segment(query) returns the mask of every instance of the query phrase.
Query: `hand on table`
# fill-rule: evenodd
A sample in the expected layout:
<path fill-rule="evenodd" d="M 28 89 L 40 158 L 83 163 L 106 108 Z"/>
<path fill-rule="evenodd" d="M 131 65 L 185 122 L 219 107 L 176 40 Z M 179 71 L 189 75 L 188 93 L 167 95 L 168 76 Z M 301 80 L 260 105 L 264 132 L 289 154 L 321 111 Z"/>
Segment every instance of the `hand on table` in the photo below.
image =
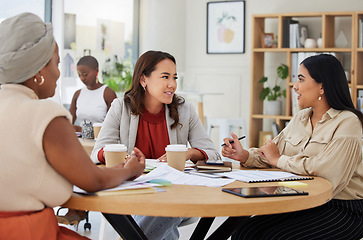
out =
<path fill-rule="evenodd" d="M 129 168 L 134 175 L 133 179 L 139 177 L 143 172 L 145 168 L 145 157 L 144 155 L 139 149 L 135 147 L 133 152 L 132 152 L 130 157 L 125 161 L 124 168 Z"/>
<path fill-rule="evenodd" d="M 157 159 L 161 162 L 167 162 L 167 157 L 166 153 L 164 154 Z"/>

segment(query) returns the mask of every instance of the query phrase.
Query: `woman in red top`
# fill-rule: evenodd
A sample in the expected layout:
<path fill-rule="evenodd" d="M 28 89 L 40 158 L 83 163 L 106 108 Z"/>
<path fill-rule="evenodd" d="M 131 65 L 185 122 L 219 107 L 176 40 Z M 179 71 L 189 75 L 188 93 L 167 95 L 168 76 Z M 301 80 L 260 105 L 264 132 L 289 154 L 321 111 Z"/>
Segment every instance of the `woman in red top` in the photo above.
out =
<path fill-rule="evenodd" d="M 148 51 L 139 58 L 135 66 L 131 89 L 126 92 L 123 98 L 114 100 L 107 114 L 93 151 L 91 157 L 94 162 L 104 162 L 103 148 L 106 144 L 121 143 L 126 145 L 128 149 L 132 149 L 136 146 L 144 153 L 146 158 L 156 159 L 167 161 L 165 153 L 165 147 L 170 144 L 190 144 L 191 148 L 188 147 L 187 158 L 194 162 L 198 160 L 215 159 L 220 159 L 220 156 L 216 150 L 214 145 L 207 134 L 194 108 L 182 98 L 176 95 L 177 81 L 176 61 L 172 55 L 159 51 Z M 156 217 L 134 216 L 136 221 L 149 239 L 177 239 L 179 235 L 177 227 L 184 218 L 168 218 Z"/>

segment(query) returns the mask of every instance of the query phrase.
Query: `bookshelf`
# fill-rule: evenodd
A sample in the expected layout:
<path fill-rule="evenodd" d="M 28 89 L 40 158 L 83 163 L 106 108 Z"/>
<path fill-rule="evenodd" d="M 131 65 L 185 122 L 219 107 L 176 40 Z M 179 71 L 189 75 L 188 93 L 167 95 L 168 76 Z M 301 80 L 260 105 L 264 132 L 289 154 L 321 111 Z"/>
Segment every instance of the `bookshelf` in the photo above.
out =
<path fill-rule="evenodd" d="M 361 37 L 358 35 L 363 34 L 359 22 L 363 20 L 363 12 L 318 12 L 314 13 L 309 13 L 257 14 L 252 16 L 252 51 L 251 78 L 250 117 L 250 129 L 249 134 L 250 140 L 250 147 L 258 146 L 259 138 L 259 132 L 263 130 L 263 122 L 267 120 L 274 121 L 279 125 L 280 129 L 284 128 L 286 123 L 292 118 L 292 100 L 291 96 L 294 83 L 294 79 L 291 79 L 292 63 L 294 54 L 314 52 L 315 53 L 323 53 L 327 52 L 336 54 L 341 61 L 345 70 L 350 78 L 349 86 L 351 91 L 351 96 L 354 104 L 356 104 L 358 91 L 363 89 L 363 68 L 358 66 L 363 66 L 363 47 L 359 43 Z M 268 76 L 275 71 L 277 66 L 282 63 L 286 64 L 289 68 L 289 76 L 286 80 L 286 97 L 283 103 L 284 107 L 284 112 L 280 115 L 268 115 L 264 114 L 264 105 L 263 101 L 259 99 L 259 95 L 264 86 L 257 82 L 264 76 Z M 286 40 L 283 39 L 286 19 L 292 19 L 308 27 L 308 37 L 317 40 L 321 35 L 322 41 L 322 48 L 292 48 L 286 47 Z M 277 47 L 273 48 L 262 48 L 261 37 L 262 33 L 272 33 L 276 36 L 283 36 L 277 38 Z"/>

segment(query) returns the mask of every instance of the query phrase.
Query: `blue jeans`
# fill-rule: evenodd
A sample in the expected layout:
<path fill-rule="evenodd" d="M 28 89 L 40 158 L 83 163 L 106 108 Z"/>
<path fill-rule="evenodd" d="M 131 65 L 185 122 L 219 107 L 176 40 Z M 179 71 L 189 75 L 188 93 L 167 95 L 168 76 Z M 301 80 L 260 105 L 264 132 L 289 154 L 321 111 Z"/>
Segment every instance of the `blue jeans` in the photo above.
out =
<path fill-rule="evenodd" d="M 184 221 L 190 218 L 176 217 L 161 217 L 145 216 L 133 215 L 134 220 L 139 226 L 149 240 L 177 240 L 179 237 L 178 225 L 183 221 Z"/>

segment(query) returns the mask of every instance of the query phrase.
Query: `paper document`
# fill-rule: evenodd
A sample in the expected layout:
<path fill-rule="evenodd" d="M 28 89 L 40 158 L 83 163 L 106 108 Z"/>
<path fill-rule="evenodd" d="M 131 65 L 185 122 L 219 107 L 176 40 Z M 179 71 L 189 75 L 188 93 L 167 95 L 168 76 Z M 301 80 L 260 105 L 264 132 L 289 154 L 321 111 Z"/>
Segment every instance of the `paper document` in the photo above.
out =
<path fill-rule="evenodd" d="M 146 159 L 146 165 L 150 167 L 157 167 L 164 164 L 168 164 L 166 162 L 162 162 L 157 159 Z M 195 164 L 189 160 L 187 162 L 186 160 L 185 167 L 187 168 L 191 166 L 194 166 Z"/>
<path fill-rule="evenodd" d="M 157 168 L 153 170 L 149 173 L 145 175 L 143 175 L 133 181 L 138 182 L 145 182 L 149 181 L 153 179 L 164 179 L 169 181 L 173 184 L 196 185 L 203 186 L 216 187 L 220 187 L 228 184 L 235 181 L 234 179 L 228 179 L 216 178 L 204 177 L 195 175 L 191 175 L 177 170 L 171 167 L 164 163 L 165 164 L 160 164 Z"/>
<path fill-rule="evenodd" d="M 222 176 L 214 174 L 215 173 L 205 173 L 199 172 L 195 169 L 194 169 L 190 171 L 189 170 L 189 174 L 196 175 L 204 177 L 215 178 L 221 178 Z"/>
<path fill-rule="evenodd" d="M 218 173 L 218 175 L 224 176 L 237 180 L 250 183 L 257 182 L 261 182 L 282 181 L 303 180 L 307 180 L 314 179 L 311 177 L 307 177 L 301 176 L 291 173 L 280 171 L 271 171 L 249 170 L 239 170 L 237 171 L 228 172 L 222 173 Z"/>
<path fill-rule="evenodd" d="M 150 188 L 156 186 L 161 186 L 158 184 L 142 182 L 126 181 L 124 182 L 118 186 L 113 188 L 102 190 L 102 192 L 113 191 L 125 190 L 134 189 Z M 73 186 L 73 192 L 78 193 L 85 194 L 89 194 L 86 191 L 76 186 Z"/>
<path fill-rule="evenodd" d="M 158 160 L 154 160 L 150 161 L 149 159 L 148 163 L 155 164 L 156 168 L 147 174 L 141 176 L 133 181 L 126 181 L 116 187 L 104 190 L 101 192 L 116 191 L 124 190 L 137 189 L 148 188 L 161 186 L 163 184 L 149 183 L 147 182 L 154 179 L 164 179 L 169 181 L 173 184 L 198 185 L 201 186 L 220 187 L 228 184 L 235 181 L 234 179 L 224 179 L 220 178 L 216 179 L 213 179 L 209 177 L 205 177 L 194 175 L 190 175 L 187 173 L 181 172 L 173 168 L 168 166 L 167 163 L 158 162 Z M 91 194 L 81 189 L 76 186 L 73 186 L 73 192 L 77 193 L 86 194 Z"/>

